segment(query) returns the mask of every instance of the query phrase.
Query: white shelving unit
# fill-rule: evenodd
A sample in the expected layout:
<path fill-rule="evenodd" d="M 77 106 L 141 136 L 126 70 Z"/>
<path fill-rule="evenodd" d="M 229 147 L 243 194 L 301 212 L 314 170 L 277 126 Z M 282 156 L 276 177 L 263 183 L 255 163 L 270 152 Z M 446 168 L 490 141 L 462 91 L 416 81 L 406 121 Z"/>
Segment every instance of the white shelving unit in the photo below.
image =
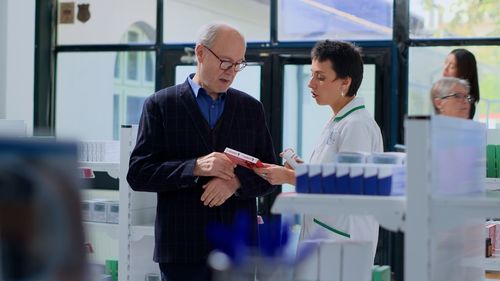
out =
<path fill-rule="evenodd" d="M 474 122 L 437 116 L 406 120 L 406 134 L 408 157 L 407 197 L 388 197 L 298 194 L 282 194 L 278 196 L 272 209 L 273 213 L 330 214 L 369 214 L 374 216 L 381 225 L 389 229 L 405 231 L 405 281 L 433 281 L 452 280 L 457 281 L 484 280 L 484 270 L 498 269 L 497 258 L 484 261 L 484 218 L 497 216 L 500 212 L 500 200 L 479 195 L 471 196 L 474 191 L 484 189 L 484 148 L 486 143 L 484 125 Z M 448 176 L 454 173 L 459 180 L 455 181 Z M 459 157 L 460 161 L 455 161 L 455 157 Z"/>
<path fill-rule="evenodd" d="M 94 172 L 98 171 L 99 172 L 106 172 L 110 175 L 109 176 L 116 179 L 119 178 L 120 170 L 120 163 L 118 162 L 92 162 L 80 161 L 79 164 L 80 167 L 87 167 L 91 168 Z"/>
<path fill-rule="evenodd" d="M 400 197 L 365 196 L 347 195 L 338 195 L 306 194 L 288 193 L 279 195 L 272 208 L 272 212 L 277 213 L 296 213 L 316 215 L 323 215 L 329 213 L 333 213 L 336 215 L 347 215 L 355 213 L 359 215 L 371 215 L 375 217 L 381 225 L 388 229 L 393 231 L 404 230 L 404 218 L 406 207 L 406 197 Z"/>
<path fill-rule="evenodd" d="M 126 180 L 126 176 L 128 171 L 130 155 L 135 145 L 137 132 L 137 126 L 122 126 L 121 130 L 120 149 L 120 167 L 119 196 L 120 203 L 119 226 L 119 280 L 124 281 L 145 280 L 146 273 L 155 273 L 159 274 L 159 268 L 157 264 L 153 262 L 154 234 L 154 221 L 156 209 L 156 194 L 147 192 L 134 192 L 129 186 Z"/>
<path fill-rule="evenodd" d="M 118 239 L 118 224 L 113 224 L 94 222 L 84 221 L 83 224 L 86 231 L 104 233 L 109 237 L 114 240 Z"/>
<path fill-rule="evenodd" d="M 83 221 L 86 237 L 91 244 L 95 252 L 90 255 L 90 262 L 95 263 L 104 264 L 106 259 L 118 260 L 119 245 L 118 243 L 119 235 L 119 224 L 112 224 L 87 221 Z M 119 177 L 120 163 L 118 162 L 95 162 L 81 161 L 77 164 L 81 167 L 90 168 L 94 172 L 106 172 L 111 177 L 116 179 Z M 113 191 L 99 191 L 88 189 L 84 189 L 82 194 L 84 198 L 88 199 L 101 198 L 112 200 L 119 200 Z M 101 196 L 104 192 L 106 196 Z"/>

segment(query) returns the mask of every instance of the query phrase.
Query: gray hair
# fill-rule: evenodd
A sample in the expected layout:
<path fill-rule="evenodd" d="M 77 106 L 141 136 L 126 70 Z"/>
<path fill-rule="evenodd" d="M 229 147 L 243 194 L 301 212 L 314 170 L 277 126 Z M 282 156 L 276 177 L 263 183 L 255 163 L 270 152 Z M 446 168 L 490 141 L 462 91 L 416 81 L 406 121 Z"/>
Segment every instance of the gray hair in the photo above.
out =
<path fill-rule="evenodd" d="M 201 27 L 199 31 L 198 38 L 196 42 L 196 46 L 197 45 L 201 44 L 208 47 L 212 47 L 217 35 L 220 30 L 225 28 L 228 29 L 232 29 L 239 33 L 242 38 L 243 38 L 245 46 L 246 42 L 244 37 L 238 30 L 238 29 L 232 26 L 225 23 L 210 23 Z"/>
<path fill-rule="evenodd" d="M 439 115 L 439 111 L 435 104 L 433 100 L 444 97 L 451 94 L 452 89 L 455 85 L 459 85 L 465 88 L 468 95 L 470 92 L 470 86 L 467 80 L 457 78 L 453 77 L 442 77 L 432 85 L 431 92 L 431 98 L 435 113 Z"/>

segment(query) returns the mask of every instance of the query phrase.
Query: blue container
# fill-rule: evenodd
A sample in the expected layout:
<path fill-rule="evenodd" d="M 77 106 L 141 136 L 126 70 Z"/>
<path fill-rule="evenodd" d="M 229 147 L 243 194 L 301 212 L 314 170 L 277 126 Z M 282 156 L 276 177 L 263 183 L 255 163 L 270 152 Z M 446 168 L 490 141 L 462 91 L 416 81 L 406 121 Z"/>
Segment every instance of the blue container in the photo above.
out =
<path fill-rule="evenodd" d="M 336 189 L 338 194 L 349 194 L 350 188 L 350 175 L 349 166 L 346 164 L 338 164 L 336 170 L 336 179 L 335 183 Z"/>
<path fill-rule="evenodd" d="M 329 194 L 333 194 L 338 193 L 336 189 L 336 165 L 333 163 L 322 164 L 322 183 L 323 193 Z"/>
<path fill-rule="evenodd" d="M 363 194 L 368 195 L 377 195 L 378 193 L 378 167 L 375 165 L 371 165 L 369 164 L 364 167 L 364 175 L 363 190 Z"/>
<path fill-rule="evenodd" d="M 321 165 L 319 164 L 311 164 L 308 166 L 309 186 L 309 192 L 318 194 L 319 193 L 323 193 L 322 190 L 322 176 Z"/>
<path fill-rule="evenodd" d="M 308 183 L 309 179 L 308 172 L 308 165 L 304 164 L 300 164 L 295 168 L 296 176 L 296 192 L 299 193 L 309 193 Z"/>

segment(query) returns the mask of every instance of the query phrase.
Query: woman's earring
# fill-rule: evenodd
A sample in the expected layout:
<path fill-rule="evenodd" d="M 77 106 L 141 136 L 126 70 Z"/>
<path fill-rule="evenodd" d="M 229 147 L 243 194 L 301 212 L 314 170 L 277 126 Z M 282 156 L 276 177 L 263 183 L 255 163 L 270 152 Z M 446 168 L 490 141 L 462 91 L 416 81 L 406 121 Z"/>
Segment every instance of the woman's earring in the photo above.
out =
<path fill-rule="evenodd" d="M 341 90 L 341 96 L 344 97 L 345 97 L 345 94 L 343 90 Z"/>

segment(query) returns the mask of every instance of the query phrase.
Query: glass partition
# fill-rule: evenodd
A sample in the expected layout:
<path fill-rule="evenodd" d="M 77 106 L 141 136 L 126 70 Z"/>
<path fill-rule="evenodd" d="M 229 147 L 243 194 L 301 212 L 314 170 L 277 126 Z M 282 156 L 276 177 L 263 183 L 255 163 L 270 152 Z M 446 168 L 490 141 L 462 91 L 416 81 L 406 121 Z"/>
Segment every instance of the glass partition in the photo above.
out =
<path fill-rule="evenodd" d="M 410 0 L 410 37 L 415 39 L 422 38 L 455 38 L 488 37 L 500 37 L 500 32 L 499 24 L 500 22 L 500 1 L 492 0 L 477 1 L 463 0 Z"/>
<path fill-rule="evenodd" d="M 97 52 L 95 53 L 62 53 L 58 55 L 56 94 L 56 136 L 61 137 L 100 140 L 118 139 L 119 128 L 121 124 L 138 124 L 144 99 L 154 92 L 154 52 Z"/>
<path fill-rule="evenodd" d="M 408 106 L 408 115 L 431 114 L 433 111 L 430 96 L 430 89 L 433 83 L 441 77 L 445 59 L 449 52 L 458 47 L 411 47 L 409 53 Z M 477 62 L 480 93 L 480 100 L 477 106 L 476 113 L 474 119 L 481 122 L 488 122 L 489 128 L 500 128 L 500 95 L 497 93 L 500 88 L 500 81 L 498 78 L 500 71 L 500 53 L 497 46 L 460 46 L 460 48 L 466 48 L 475 55 Z"/>
<path fill-rule="evenodd" d="M 156 0 L 86 0 L 85 3 L 81 3 L 58 1 L 57 41 L 57 45 L 112 44 L 124 43 L 121 36 L 133 27 L 143 30 L 146 36 L 141 36 L 130 42 L 133 43 L 154 43 L 156 39 Z"/>
<path fill-rule="evenodd" d="M 393 15 L 393 5 L 392 1 L 380 0 L 360 0 L 356 1 L 334 0 L 278 0 L 278 41 L 316 41 L 322 39 L 365 40 L 388 40 L 392 39 Z"/>
<path fill-rule="evenodd" d="M 270 7 L 269 0 L 213 0 L 209 1 L 187 0 L 164 0 L 164 39 L 165 43 L 195 43 L 200 27 L 210 22 L 218 22 L 222 21 L 238 28 L 243 34 L 248 42 L 266 42 L 270 41 Z"/>

